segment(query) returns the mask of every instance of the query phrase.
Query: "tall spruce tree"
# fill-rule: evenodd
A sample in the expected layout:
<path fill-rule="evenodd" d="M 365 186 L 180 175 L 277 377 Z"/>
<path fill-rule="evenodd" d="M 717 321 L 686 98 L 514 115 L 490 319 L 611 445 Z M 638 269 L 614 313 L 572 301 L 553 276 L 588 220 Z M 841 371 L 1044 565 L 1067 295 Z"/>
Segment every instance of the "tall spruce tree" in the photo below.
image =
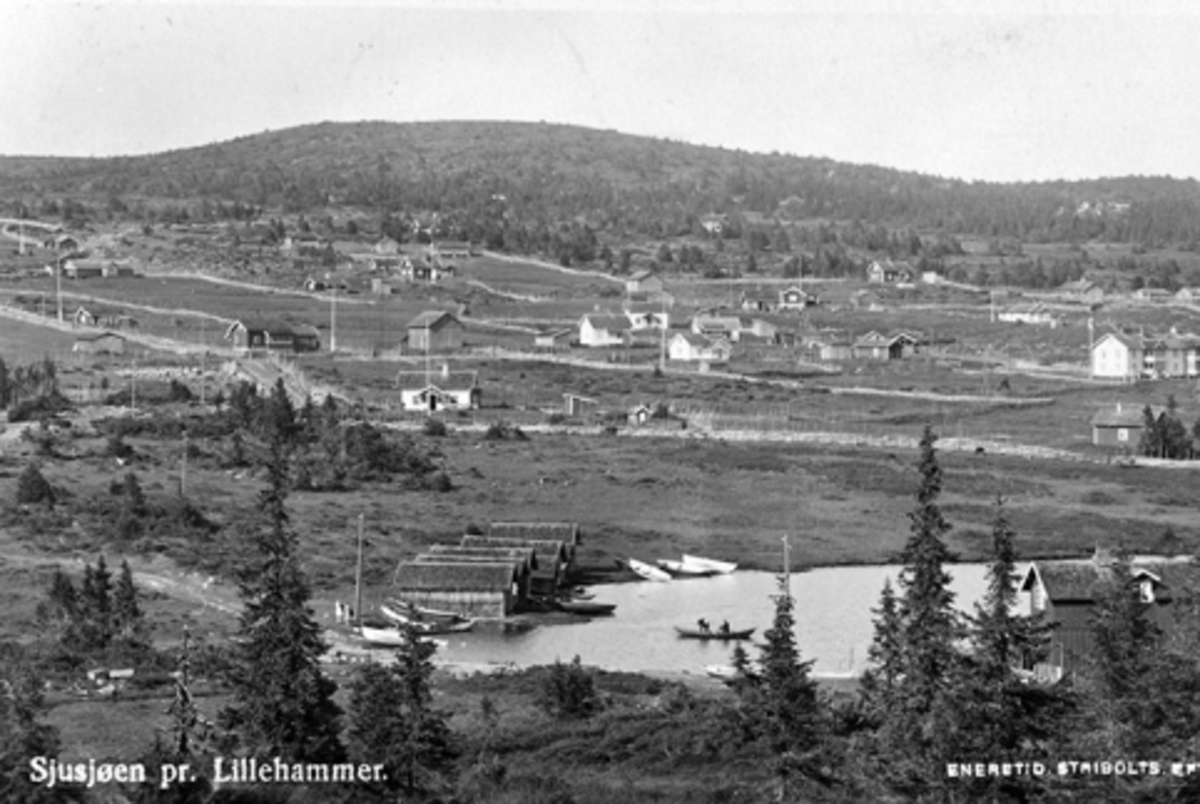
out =
<path fill-rule="evenodd" d="M 967 664 L 962 701 L 963 727 L 959 730 L 960 754 L 965 761 L 994 762 L 1016 762 L 1028 759 L 1031 754 L 1052 755 L 1066 742 L 1066 724 L 1073 707 L 1073 696 L 1063 684 L 1036 682 L 1025 668 L 1047 657 L 1051 627 L 1040 614 L 1022 615 L 1016 611 L 1019 580 L 1015 536 L 1005 512 L 1003 497 L 997 496 L 992 531 L 992 556 L 987 569 L 987 590 L 982 602 L 977 603 L 971 631 L 971 654 Z M 1037 777 L 1018 775 L 971 780 L 962 789 L 974 800 L 1027 800 L 1043 791 L 1043 781 Z"/>
<path fill-rule="evenodd" d="M 277 756 L 292 762 L 338 762 L 345 754 L 339 738 L 341 710 L 332 699 L 337 686 L 320 671 L 320 656 L 327 650 L 308 604 L 311 592 L 297 554 L 297 537 L 290 525 L 285 504 L 288 492 L 288 459 L 284 434 L 277 428 L 269 444 L 268 487 L 259 494 L 259 507 L 263 520 L 254 535 L 255 551 L 239 570 L 239 584 L 244 606 L 240 621 L 240 654 L 233 676 L 233 703 L 223 714 L 222 723 L 239 737 L 243 751 L 256 756 Z"/>
<path fill-rule="evenodd" d="M 823 751 L 827 729 L 816 682 L 810 675 L 812 660 L 802 662 L 795 636 L 794 601 L 784 575 L 779 579 L 780 593 L 774 597 L 775 611 L 772 626 L 765 634 L 760 658 L 761 674 L 752 699 L 776 762 L 776 776 L 780 786 L 781 800 L 787 801 L 794 797 L 806 783 L 831 781 L 831 774 Z"/>
<path fill-rule="evenodd" d="M 141 644 L 145 635 L 145 624 L 142 610 L 138 601 L 139 596 L 128 561 L 123 559 L 113 597 L 114 630 L 116 635 L 130 644 Z"/>
<path fill-rule="evenodd" d="M 386 666 L 368 663 L 351 686 L 349 744 L 349 753 L 355 761 L 385 764 L 385 791 L 402 792 L 406 800 L 436 789 L 449 771 L 457 754 L 445 715 L 433 707 L 431 681 L 436 645 L 422 638 L 411 621 L 403 629 L 403 642 L 396 652 L 394 664 Z"/>
<path fill-rule="evenodd" d="M 56 757 L 59 751 L 58 731 L 40 720 L 43 708 L 42 679 L 29 662 L 22 647 L 13 643 L 0 643 L 0 801 L 30 804 L 82 800 L 82 791 L 59 787 L 51 788 L 31 780 L 29 762 L 32 757 Z"/>
<path fill-rule="evenodd" d="M 945 762 L 954 755 L 961 659 L 956 644 L 965 632 L 953 605 L 954 597 L 946 564 L 954 559 L 943 540 L 951 528 L 937 504 L 942 488 L 942 473 L 935 450 L 936 434 L 927 425 L 920 441 L 918 467 L 920 477 L 915 506 L 909 515 L 910 535 L 901 554 L 903 566 L 899 578 L 900 593 L 895 621 L 901 659 L 885 717 L 876 734 L 875 755 L 886 785 L 913 798 L 937 793 L 943 787 Z M 895 650 L 883 644 L 874 645 L 879 656 L 895 657 Z"/>
<path fill-rule="evenodd" d="M 903 675 L 904 663 L 899 605 L 890 578 L 887 578 L 881 594 L 879 608 L 874 609 L 874 638 L 868 650 L 868 667 L 861 677 L 860 687 L 868 715 L 877 721 L 881 721 L 890 707 L 895 690 Z"/>

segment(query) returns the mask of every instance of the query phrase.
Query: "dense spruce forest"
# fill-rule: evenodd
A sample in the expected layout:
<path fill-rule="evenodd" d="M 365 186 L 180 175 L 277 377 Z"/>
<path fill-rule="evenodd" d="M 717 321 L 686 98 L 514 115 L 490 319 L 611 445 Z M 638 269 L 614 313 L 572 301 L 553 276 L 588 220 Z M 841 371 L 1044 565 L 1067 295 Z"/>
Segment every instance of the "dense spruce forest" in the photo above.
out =
<path fill-rule="evenodd" d="M 459 121 L 427 123 L 320 123 L 238 138 L 231 141 L 152 155 L 108 158 L 0 157 L 0 193 L 19 216 L 46 214 L 37 205 L 70 197 L 75 212 L 136 219 L 154 214 L 155 204 L 178 201 L 190 219 L 253 218 L 266 208 L 300 214 L 334 206 L 372 210 L 384 215 L 437 214 L 441 231 L 499 249 L 532 253 L 547 237 L 568 235 L 585 244 L 598 235 L 621 241 L 699 234 L 702 215 L 728 214 L 728 238 L 748 223 L 850 221 L 868 226 L 906 227 L 958 237 L 1012 238 L 1024 243 L 1101 241 L 1193 250 L 1200 244 L 1200 184 L 1161 176 L 1006 184 L 964 181 L 821 158 L 745 152 L 564 125 Z"/>

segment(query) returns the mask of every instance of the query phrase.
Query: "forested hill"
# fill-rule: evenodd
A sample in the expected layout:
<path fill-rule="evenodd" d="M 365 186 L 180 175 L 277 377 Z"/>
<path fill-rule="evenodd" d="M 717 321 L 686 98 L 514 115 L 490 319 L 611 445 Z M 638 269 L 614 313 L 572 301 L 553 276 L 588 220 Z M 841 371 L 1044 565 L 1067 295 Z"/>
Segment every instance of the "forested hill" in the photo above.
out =
<path fill-rule="evenodd" d="M 33 204 L 48 198 L 78 198 L 123 209 L 166 200 L 190 203 L 233 204 L 303 213 L 337 205 L 406 214 L 433 212 L 456 219 L 463 235 L 486 241 L 489 228 L 517 223 L 523 226 L 582 225 L 616 235 L 667 237 L 695 231 L 701 216 L 714 213 L 781 220 L 840 219 L 964 235 L 1015 237 L 1027 242 L 1100 239 L 1192 247 L 1200 241 L 1200 185 L 1195 181 L 1150 176 L 1081 181 L 1007 184 L 962 181 L 820 158 L 751 153 L 563 125 L 501 122 L 363 123 L 317 123 L 249 136 L 222 143 L 146 156 L 93 159 L 0 156 L 0 192 L 10 204 Z"/>

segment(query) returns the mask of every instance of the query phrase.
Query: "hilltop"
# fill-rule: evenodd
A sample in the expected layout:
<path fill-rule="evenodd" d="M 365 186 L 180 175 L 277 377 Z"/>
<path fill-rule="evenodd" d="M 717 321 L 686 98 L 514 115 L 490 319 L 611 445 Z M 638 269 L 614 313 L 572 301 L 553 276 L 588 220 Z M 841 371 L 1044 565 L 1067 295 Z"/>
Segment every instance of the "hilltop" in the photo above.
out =
<path fill-rule="evenodd" d="M 616 236 L 669 237 L 695 231 L 702 216 L 719 213 L 736 216 L 736 222 L 854 221 L 957 235 L 1018 238 L 1026 242 L 1104 241 L 1189 246 L 1200 241 L 1200 186 L 1193 180 L 1141 177 L 1012 184 L 968 182 L 822 158 L 746 152 L 565 125 L 538 123 L 449 121 L 420 123 L 319 123 L 246 136 L 229 141 L 151 155 L 107 158 L 0 157 L 0 194 L 32 211 L 48 198 L 72 197 L 121 214 L 155 202 L 230 203 L 294 213 L 348 207 L 383 213 L 422 211 L 456 219 L 465 233 L 483 241 L 489 227 L 516 222 L 531 227 L 578 225 Z"/>

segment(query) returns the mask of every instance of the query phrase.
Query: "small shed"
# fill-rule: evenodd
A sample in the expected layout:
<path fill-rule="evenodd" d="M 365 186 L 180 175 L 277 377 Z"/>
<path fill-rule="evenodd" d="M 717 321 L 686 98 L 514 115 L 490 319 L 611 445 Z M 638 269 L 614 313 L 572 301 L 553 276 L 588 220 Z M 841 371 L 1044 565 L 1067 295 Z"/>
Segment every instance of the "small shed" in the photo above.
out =
<path fill-rule="evenodd" d="M 408 347 L 410 352 L 447 351 L 461 349 L 464 343 L 465 327 L 454 315 L 446 311 L 435 310 L 422 312 L 407 325 Z"/>
<path fill-rule="evenodd" d="M 126 350 L 126 339 L 117 333 L 106 332 L 95 335 L 77 337 L 72 347 L 74 352 L 89 354 L 102 354 L 123 355 Z"/>
<path fill-rule="evenodd" d="M 1136 449 L 1141 438 L 1145 423 L 1144 409 L 1117 403 L 1114 407 L 1104 408 L 1096 412 L 1092 418 L 1092 443 L 1096 446 L 1121 447 Z M 1157 417 L 1159 412 L 1152 410 L 1152 414 Z"/>
<path fill-rule="evenodd" d="M 575 330 L 568 328 L 558 328 L 537 333 L 534 337 L 534 346 L 539 349 L 556 350 L 569 347 L 572 339 L 575 335 Z"/>
<path fill-rule="evenodd" d="M 524 602 L 520 595 L 522 586 L 520 569 L 512 562 L 481 563 L 416 561 L 408 561 L 398 564 L 395 577 L 398 598 L 414 605 L 456 612 L 467 617 L 500 618 L 509 615 Z"/>

